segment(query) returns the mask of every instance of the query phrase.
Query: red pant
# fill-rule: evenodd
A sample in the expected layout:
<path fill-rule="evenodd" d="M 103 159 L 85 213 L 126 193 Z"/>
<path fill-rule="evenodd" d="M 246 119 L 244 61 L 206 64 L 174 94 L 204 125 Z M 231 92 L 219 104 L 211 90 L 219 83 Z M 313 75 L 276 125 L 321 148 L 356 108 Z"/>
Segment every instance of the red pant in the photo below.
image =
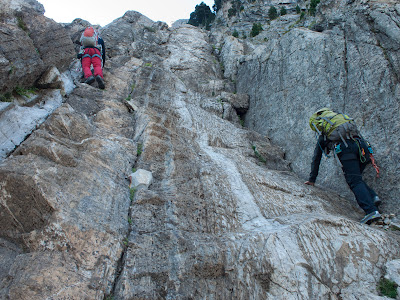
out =
<path fill-rule="evenodd" d="M 82 58 L 82 68 L 84 73 L 84 77 L 87 78 L 93 75 L 90 67 L 93 65 L 94 72 L 94 76 L 100 75 L 103 79 L 102 65 L 101 54 L 98 48 L 86 48 Z"/>

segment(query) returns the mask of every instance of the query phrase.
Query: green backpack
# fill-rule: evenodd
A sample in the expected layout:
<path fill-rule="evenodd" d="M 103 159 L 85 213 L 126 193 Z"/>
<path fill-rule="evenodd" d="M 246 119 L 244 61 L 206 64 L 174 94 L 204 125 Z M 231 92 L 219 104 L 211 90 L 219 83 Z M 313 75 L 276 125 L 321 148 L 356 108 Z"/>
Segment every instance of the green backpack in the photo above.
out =
<path fill-rule="evenodd" d="M 332 141 L 337 142 L 341 140 L 346 144 L 345 139 L 349 139 L 359 135 L 359 132 L 355 123 L 353 119 L 342 113 L 337 113 L 333 111 L 328 108 L 322 108 L 316 112 L 310 117 L 309 124 L 311 129 L 319 134 L 325 135 L 328 139 Z"/>

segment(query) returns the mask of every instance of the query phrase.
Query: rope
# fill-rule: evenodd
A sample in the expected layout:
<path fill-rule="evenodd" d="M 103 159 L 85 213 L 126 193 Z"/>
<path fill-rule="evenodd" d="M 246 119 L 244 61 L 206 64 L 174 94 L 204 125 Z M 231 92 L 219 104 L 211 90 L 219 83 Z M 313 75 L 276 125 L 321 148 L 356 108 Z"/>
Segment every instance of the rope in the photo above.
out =
<path fill-rule="evenodd" d="M 380 169 L 379 169 L 378 165 L 377 165 L 374 157 L 372 153 L 370 153 L 370 156 L 371 162 L 373 166 L 376 171 L 377 174 L 376 175 L 377 178 L 379 178 Z"/>

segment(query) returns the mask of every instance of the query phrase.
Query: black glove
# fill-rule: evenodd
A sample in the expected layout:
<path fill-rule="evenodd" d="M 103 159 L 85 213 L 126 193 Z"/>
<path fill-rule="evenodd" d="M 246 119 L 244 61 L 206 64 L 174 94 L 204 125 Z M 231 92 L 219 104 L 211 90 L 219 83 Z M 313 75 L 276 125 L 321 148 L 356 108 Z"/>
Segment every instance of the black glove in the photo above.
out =
<path fill-rule="evenodd" d="M 81 59 L 83 55 L 81 54 L 83 53 L 79 53 L 77 56 L 78 59 Z"/>

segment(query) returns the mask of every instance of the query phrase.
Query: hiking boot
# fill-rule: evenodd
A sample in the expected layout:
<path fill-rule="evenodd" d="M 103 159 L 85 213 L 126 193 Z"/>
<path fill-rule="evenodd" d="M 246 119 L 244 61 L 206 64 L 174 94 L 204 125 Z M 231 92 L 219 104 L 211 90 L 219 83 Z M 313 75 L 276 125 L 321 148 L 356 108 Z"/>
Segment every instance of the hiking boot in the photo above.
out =
<path fill-rule="evenodd" d="M 368 224 L 368 225 L 374 220 L 381 218 L 381 214 L 377 211 L 373 211 L 375 212 L 372 212 L 366 215 L 360 222 L 364 224 Z"/>
<path fill-rule="evenodd" d="M 95 80 L 94 76 L 91 76 L 89 77 L 83 82 L 90 85 L 91 84 L 92 84 Z"/>
<path fill-rule="evenodd" d="M 382 201 L 381 200 L 378 196 L 376 196 L 373 198 L 374 204 L 375 206 L 379 206 L 380 205 Z"/>
<path fill-rule="evenodd" d="M 96 78 L 96 80 L 100 89 L 104 89 L 105 87 L 104 81 L 102 77 L 99 75 L 97 75 Z"/>

